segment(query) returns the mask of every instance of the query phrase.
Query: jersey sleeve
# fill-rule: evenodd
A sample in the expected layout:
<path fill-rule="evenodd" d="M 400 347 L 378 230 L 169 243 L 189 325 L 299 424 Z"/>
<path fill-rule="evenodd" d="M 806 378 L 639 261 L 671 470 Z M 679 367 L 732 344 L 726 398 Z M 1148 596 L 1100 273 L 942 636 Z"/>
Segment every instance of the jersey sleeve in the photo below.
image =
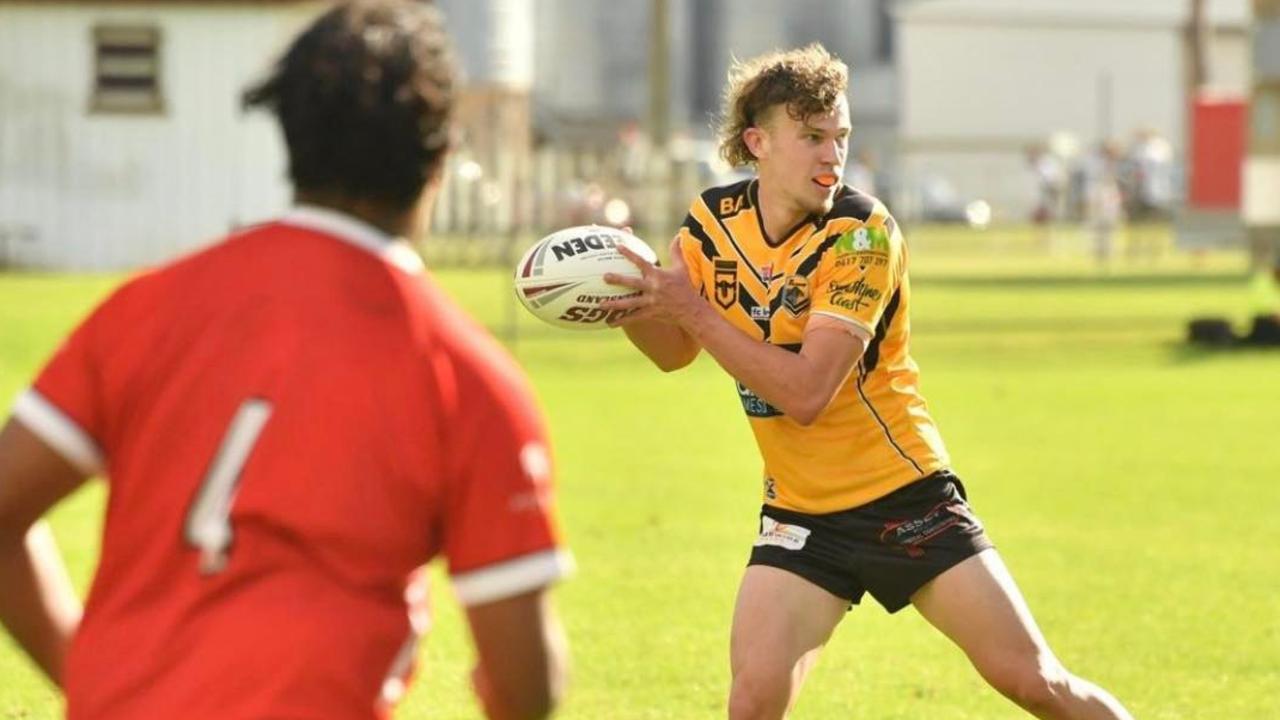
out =
<path fill-rule="evenodd" d="M 906 264 L 904 241 L 896 223 L 881 205 L 863 222 L 850 217 L 833 220 L 828 232 L 834 243 L 824 254 L 815 271 L 812 314 L 836 319 L 850 324 L 873 336 L 884 312 L 901 283 Z"/>
<path fill-rule="evenodd" d="M 464 606 L 496 601 L 551 584 L 573 572 L 573 558 L 561 544 L 555 519 L 552 468 L 545 424 L 525 378 L 503 351 L 496 348 L 483 355 L 466 359 L 456 368 L 458 405 L 451 429 L 448 451 L 454 468 L 445 506 L 443 547 L 456 594 Z"/>
<path fill-rule="evenodd" d="M 37 376 L 33 384 L 19 395 L 12 409 L 13 417 L 86 476 L 98 475 L 105 470 L 104 443 L 108 422 L 101 379 L 103 371 L 103 339 L 109 335 L 117 294 L 93 311 L 63 342 Z"/>

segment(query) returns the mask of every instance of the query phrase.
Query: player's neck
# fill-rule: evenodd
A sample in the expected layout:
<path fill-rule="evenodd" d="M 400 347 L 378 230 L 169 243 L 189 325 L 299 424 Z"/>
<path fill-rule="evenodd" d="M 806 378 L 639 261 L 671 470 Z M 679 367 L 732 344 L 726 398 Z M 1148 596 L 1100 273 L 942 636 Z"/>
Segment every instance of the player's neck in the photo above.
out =
<path fill-rule="evenodd" d="M 338 211 L 360 220 L 376 228 L 391 237 L 411 237 L 414 229 L 414 211 L 390 210 L 376 203 L 363 199 L 350 198 L 334 193 L 298 190 L 295 194 L 294 203 L 311 205 Z"/>
<path fill-rule="evenodd" d="M 758 185 L 757 190 L 758 209 L 763 227 L 768 236 L 767 240 L 772 243 L 784 240 L 787 233 L 795 227 L 810 214 L 776 190 L 772 184 L 762 180 L 757 180 Z"/>

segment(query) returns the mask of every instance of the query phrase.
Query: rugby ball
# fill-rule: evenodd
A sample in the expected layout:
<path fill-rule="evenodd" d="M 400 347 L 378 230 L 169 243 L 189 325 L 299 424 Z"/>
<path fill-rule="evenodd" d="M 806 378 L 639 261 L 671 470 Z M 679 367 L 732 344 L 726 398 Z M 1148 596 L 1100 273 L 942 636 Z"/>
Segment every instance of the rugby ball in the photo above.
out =
<path fill-rule="evenodd" d="M 656 264 L 656 254 L 646 243 L 631 233 L 615 228 L 589 225 L 566 228 L 544 237 L 525 252 L 515 269 L 514 282 L 517 297 L 530 313 L 549 324 L 566 329 L 602 329 L 608 327 L 607 321 L 622 315 L 624 311 L 609 311 L 599 306 L 606 301 L 636 295 L 633 289 L 605 283 L 603 277 L 608 272 L 639 277 L 640 270 L 616 249 L 625 246 L 647 261 Z"/>

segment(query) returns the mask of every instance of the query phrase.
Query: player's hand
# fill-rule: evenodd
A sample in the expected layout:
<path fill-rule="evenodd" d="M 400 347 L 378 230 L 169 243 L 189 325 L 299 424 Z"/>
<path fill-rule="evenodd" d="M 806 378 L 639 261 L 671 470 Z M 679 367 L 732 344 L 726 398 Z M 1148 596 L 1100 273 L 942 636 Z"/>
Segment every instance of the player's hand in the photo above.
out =
<path fill-rule="evenodd" d="M 608 301 L 602 304 L 603 308 L 610 311 L 625 309 L 626 313 L 609 321 L 610 326 L 618 326 L 646 320 L 663 322 L 680 325 L 689 322 L 703 304 L 689 280 L 677 237 L 670 246 L 670 268 L 661 268 L 648 262 L 624 246 L 616 248 L 641 271 L 641 277 L 605 273 L 604 282 L 637 290 L 639 295 Z"/>

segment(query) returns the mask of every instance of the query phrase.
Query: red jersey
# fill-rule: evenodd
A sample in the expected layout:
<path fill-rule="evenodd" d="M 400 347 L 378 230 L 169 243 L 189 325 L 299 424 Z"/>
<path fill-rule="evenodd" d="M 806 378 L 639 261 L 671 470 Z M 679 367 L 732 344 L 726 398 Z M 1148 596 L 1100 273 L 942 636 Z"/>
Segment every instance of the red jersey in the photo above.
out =
<path fill-rule="evenodd" d="M 410 249 L 351 217 L 315 208 L 300 208 L 281 221 L 236 234 L 211 248 L 130 281 L 112 295 L 76 330 L 14 407 L 15 416 L 81 469 L 107 477 L 109 494 L 101 558 L 63 677 L 69 718 L 371 718 L 385 713 L 414 655 L 405 591 L 412 572 L 437 553 L 445 555 L 458 597 L 464 605 L 492 601 L 540 587 L 567 573 L 572 562 L 556 538 L 544 425 L 523 375 L 503 350 L 435 287 Z"/>

